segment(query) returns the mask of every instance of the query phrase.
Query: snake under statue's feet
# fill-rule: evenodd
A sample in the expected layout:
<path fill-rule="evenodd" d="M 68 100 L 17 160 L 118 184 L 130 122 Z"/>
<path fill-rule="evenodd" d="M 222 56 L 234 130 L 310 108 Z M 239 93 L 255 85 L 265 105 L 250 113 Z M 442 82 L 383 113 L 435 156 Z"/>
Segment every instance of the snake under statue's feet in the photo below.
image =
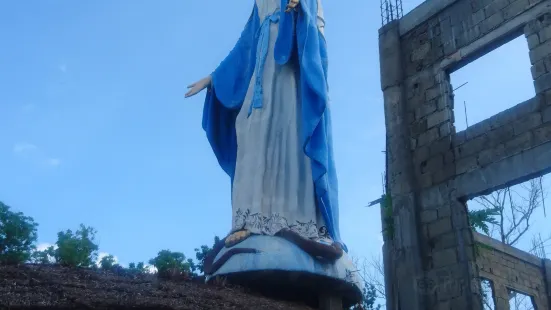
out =
<path fill-rule="evenodd" d="M 251 234 L 251 232 L 247 230 L 240 230 L 232 233 L 225 239 L 225 247 L 228 248 L 232 247 L 248 238 Z"/>

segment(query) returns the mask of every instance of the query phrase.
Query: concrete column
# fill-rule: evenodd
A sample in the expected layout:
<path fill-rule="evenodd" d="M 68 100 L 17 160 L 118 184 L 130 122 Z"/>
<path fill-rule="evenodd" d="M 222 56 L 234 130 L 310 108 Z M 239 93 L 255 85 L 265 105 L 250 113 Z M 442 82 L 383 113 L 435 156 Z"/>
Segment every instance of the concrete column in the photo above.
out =
<path fill-rule="evenodd" d="M 509 294 L 508 290 L 504 284 L 500 283 L 495 283 L 494 287 L 495 301 L 495 306 L 496 310 L 510 310 L 509 298 Z"/>
<path fill-rule="evenodd" d="M 545 278 L 545 285 L 547 292 L 547 302 L 549 309 L 550 310 L 551 310 L 551 260 L 547 259 L 543 259 L 543 266 Z"/>
<path fill-rule="evenodd" d="M 386 215 L 385 200 L 381 204 L 381 224 L 383 235 L 383 242 L 382 251 L 384 272 L 386 308 L 388 310 L 392 310 L 394 306 L 394 289 L 392 280 L 393 276 L 392 257 L 392 240 L 387 232 L 388 226 L 386 220 L 387 213 Z"/>
<path fill-rule="evenodd" d="M 411 158 L 407 110 L 403 89 L 403 78 L 402 55 L 398 21 L 394 21 L 383 27 L 379 33 L 381 84 L 384 96 L 385 121 L 387 132 L 387 188 L 392 200 L 393 226 L 391 230 L 392 235 L 385 241 L 386 249 L 384 255 L 386 270 L 393 270 L 392 275 L 385 275 L 385 287 L 391 289 L 387 293 L 387 310 L 396 310 L 401 309 L 418 310 L 425 309 L 424 298 L 418 291 L 418 281 L 423 278 L 422 266 L 420 256 L 416 215 L 413 191 L 413 174 Z"/>

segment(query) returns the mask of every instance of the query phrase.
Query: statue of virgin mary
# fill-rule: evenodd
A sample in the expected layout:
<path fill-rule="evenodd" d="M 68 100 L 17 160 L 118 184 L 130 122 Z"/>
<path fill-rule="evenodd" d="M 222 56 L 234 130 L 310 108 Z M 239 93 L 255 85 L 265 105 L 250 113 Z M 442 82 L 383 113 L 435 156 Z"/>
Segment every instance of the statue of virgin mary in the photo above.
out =
<path fill-rule="evenodd" d="M 232 188 L 232 228 L 225 240 L 225 246 L 229 248 L 253 235 L 286 236 L 296 242 L 314 243 L 342 251 L 346 250 L 339 233 L 337 182 L 333 153 L 327 74 L 328 63 L 321 0 L 255 0 L 253 11 L 235 47 L 211 75 L 191 85 L 186 97 L 194 95 L 207 87 L 203 116 L 203 127 L 221 168 L 230 176 Z"/>

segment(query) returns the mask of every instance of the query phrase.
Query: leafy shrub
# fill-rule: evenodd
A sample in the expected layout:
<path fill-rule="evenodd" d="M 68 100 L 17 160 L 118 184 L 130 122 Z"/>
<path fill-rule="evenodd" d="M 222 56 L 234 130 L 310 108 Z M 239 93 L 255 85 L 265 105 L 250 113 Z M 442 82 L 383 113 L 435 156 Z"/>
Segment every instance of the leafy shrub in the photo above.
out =
<path fill-rule="evenodd" d="M 143 262 L 139 262 L 138 264 L 132 262 L 132 263 L 129 264 L 129 268 L 128 268 L 131 272 L 140 273 L 144 273 L 148 272 L 147 268 L 146 268 L 144 263 Z"/>
<path fill-rule="evenodd" d="M 37 239 L 37 225 L 32 217 L 25 216 L 23 213 L 10 211 L 10 207 L 1 202 L 0 203 L 0 264 L 18 264 L 26 262 L 31 258 L 31 254 L 36 247 L 34 245 Z"/>
<path fill-rule="evenodd" d="M 195 271 L 195 268 L 201 273 L 204 273 L 204 263 L 207 256 L 210 251 L 213 249 L 205 245 L 202 245 L 201 248 L 195 248 L 196 258 L 198 262 L 194 269 L 192 270 Z M 220 237 L 216 236 L 215 235 L 213 247 L 220 241 Z"/>
<path fill-rule="evenodd" d="M 145 264 L 143 262 L 139 262 L 137 265 L 136 269 L 140 271 L 144 271 L 146 270 L 145 268 Z"/>
<path fill-rule="evenodd" d="M 84 226 L 82 223 L 79 229 L 74 233 L 70 230 L 59 232 L 58 235 L 58 239 L 56 243 L 58 247 L 55 254 L 55 258 L 58 263 L 65 266 L 76 267 L 92 267 L 97 257 L 98 245 L 94 242 L 96 232 L 93 228 Z"/>
<path fill-rule="evenodd" d="M 31 256 L 31 261 L 36 264 L 48 264 L 52 263 L 53 260 L 55 260 L 55 251 L 54 246 L 51 246 L 41 251 L 34 251 Z"/>
<path fill-rule="evenodd" d="M 374 285 L 364 280 L 363 299 L 361 303 L 352 307 L 351 310 L 382 310 L 382 305 L 376 303 L 379 296 L 378 297 L 377 291 Z"/>
<path fill-rule="evenodd" d="M 115 259 L 113 255 L 107 255 L 103 257 L 102 257 L 100 261 L 100 265 L 101 269 L 106 270 L 112 270 L 116 263 Z"/>
<path fill-rule="evenodd" d="M 157 256 L 148 262 L 155 267 L 158 271 L 159 277 L 164 278 L 169 278 L 188 277 L 192 271 L 193 261 L 189 258 L 186 262 L 186 258 L 184 254 L 179 252 L 172 252 L 168 250 L 163 250 L 159 252 Z"/>
<path fill-rule="evenodd" d="M 473 230 L 478 229 L 482 230 L 488 236 L 490 233 L 488 224 L 498 225 L 497 221 L 494 217 L 499 215 L 499 208 L 490 208 L 492 209 L 473 210 L 469 210 L 468 213 L 469 224 Z"/>

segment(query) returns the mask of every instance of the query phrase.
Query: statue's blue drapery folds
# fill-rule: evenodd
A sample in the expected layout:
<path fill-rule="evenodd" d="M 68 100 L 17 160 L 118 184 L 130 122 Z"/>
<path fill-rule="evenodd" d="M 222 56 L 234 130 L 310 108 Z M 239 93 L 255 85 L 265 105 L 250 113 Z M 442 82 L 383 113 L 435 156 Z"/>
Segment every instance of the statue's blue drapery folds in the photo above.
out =
<path fill-rule="evenodd" d="M 314 183 L 317 207 L 325 220 L 328 231 L 333 240 L 345 247 L 340 237 L 339 226 L 337 180 L 332 148 L 331 121 L 328 100 L 327 68 L 328 60 L 325 40 L 317 25 L 317 0 L 301 0 L 299 12 L 284 12 L 288 0 L 281 0 L 281 9 L 279 23 L 279 30 L 274 53 L 275 61 L 280 65 L 287 64 L 296 46 L 300 63 L 301 116 L 301 139 L 304 152 L 311 159 L 312 179 Z M 237 144 L 235 122 L 246 95 L 255 67 L 260 22 L 256 5 L 235 47 L 212 74 L 212 84 L 206 96 L 203 117 L 203 128 L 220 165 L 233 181 L 236 166 Z"/>

